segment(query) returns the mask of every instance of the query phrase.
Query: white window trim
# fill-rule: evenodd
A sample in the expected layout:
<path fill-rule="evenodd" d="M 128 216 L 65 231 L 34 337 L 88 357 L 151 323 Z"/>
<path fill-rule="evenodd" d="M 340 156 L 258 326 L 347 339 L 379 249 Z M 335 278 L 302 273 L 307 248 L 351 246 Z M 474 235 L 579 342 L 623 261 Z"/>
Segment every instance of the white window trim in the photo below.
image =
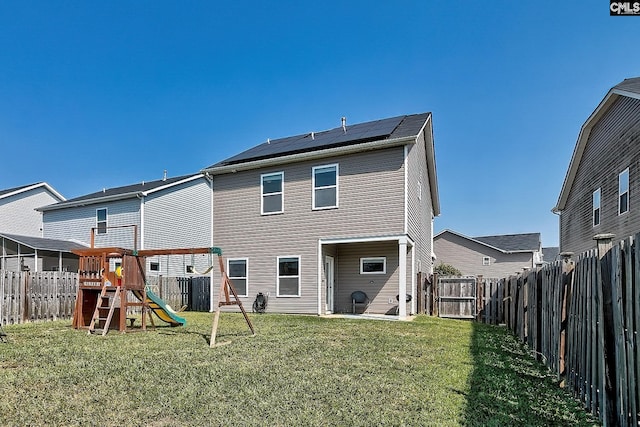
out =
<path fill-rule="evenodd" d="M 629 168 L 627 168 L 621 172 L 618 177 L 618 215 L 622 215 L 628 213 L 630 210 L 630 197 L 629 193 L 630 187 L 630 177 Z M 622 193 L 620 191 L 621 183 L 620 179 L 625 172 L 627 179 L 627 186 L 626 184 L 627 190 Z M 626 211 L 622 212 L 619 210 L 621 209 L 620 198 L 626 193 L 627 203 L 627 207 Z"/>
<path fill-rule="evenodd" d="M 601 207 L 602 199 L 601 188 L 597 188 L 592 194 L 592 226 L 595 227 L 599 226 L 601 223 L 602 210 Z M 595 222 L 596 217 L 595 215 L 597 209 L 599 213 L 598 216 L 598 223 Z M 597 207 L 595 203 L 596 197 L 596 193 L 598 196 L 598 204 Z"/>
<path fill-rule="evenodd" d="M 153 273 L 160 273 L 161 269 L 161 264 L 160 260 L 150 260 L 149 263 L 149 271 Z M 152 269 L 152 264 L 156 264 L 158 265 L 158 269 L 156 270 Z"/>
<path fill-rule="evenodd" d="M 296 298 L 301 297 L 301 275 L 302 277 L 301 270 L 302 272 L 301 263 L 301 255 L 290 255 L 288 256 L 277 256 L 276 269 L 276 275 L 277 279 L 276 286 L 276 296 L 283 298 Z M 297 258 L 298 262 L 298 276 L 281 276 L 284 277 L 289 278 L 298 277 L 298 291 L 297 295 L 280 295 L 280 279 L 281 277 L 279 271 L 279 266 L 280 260 L 286 258 Z"/>
<path fill-rule="evenodd" d="M 107 206 L 103 208 L 97 208 L 96 211 L 96 217 L 95 215 L 96 221 L 96 234 L 98 234 L 103 235 L 108 233 L 108 219 L 109 215 Z M 105 222 L 104 220 L 105 226 L 105 232 L 103 233 L 99 233 L 99 227 L 98 223 L 103 222 L 98 220 L 98 211 L 102 210 L 106 211 L 105 212 Z"/>
<path fill-rule="evenodd" d="M 386 257 L 362 257 L 364 258 L 360 258 L 360 274 L 369 275 L 379 275 L 386 274 L 386 267 L 387 263 L 386 261 Z M 364 264 L 367 262 L 379 262 L 382 261 L 383 265 L 383 271 L 379 272 L 365 272 L 364 269 Z"/>
<path fill-rule="evenodd" d="M 329 164 L 316 166 L 312 167 L 312 210 L 320 210 L 335 209 L 339 207 L 339 166 L 338 162 L 333 164 Z M 317 169 L 328 168 L 330 167 L 335 167 L 336 179 L 336 184 L 330 186 L 316 187 L 315 180 L 315 173 Z M 336 201 L 335 205 L 331 206 L 320 207 L 316 207 L 316 190 L 323 189 L 333 188 L 334 186 L 336 190 Z"/>
<path fill-rule="evenodd" d="M 284 171 L 279 171 L 281 172 L 276 172 L 261 174 L 260 182 L 261 202 L 261 215 L 271 215 L 280 214 L 284 212 Z M 268 193 L 267 195 L 275 195 L 279 194 L 281 197 L 281 211 L 265 212 L 264 209 L 264 199 L 265 195 L 264 190 L 264 178 L 272 176 L 280 176 L 281 182 L 281 192 Z"/>
<path fill-rule="evenodd" d="M 245 263 L 245 272 L 246 276 L 242 278 L 244 278 L 246 282 L 246 285 L 245 294 L 242 294 L 238 293 L 239 298 L 240 297 L 248 297 L 249 295 L 249 259 L 247 258 L 238 257 L 236 258 L 229 258 L 226 260 L 226 264 L 227 272 L 230 272 L 230 267 L 229 265 L 230 261 L 244 261 Z M 229 279 L 233 281 L 233 277 L 228 275 Z M 237 293 L 237 288 L 236 291 Z"/>
<path fill-rule="evenodd" d="M 487 266 L 491 265 L 491 258 L 487 256 L 483 256 L 482 263 L 483 266 Z"/>

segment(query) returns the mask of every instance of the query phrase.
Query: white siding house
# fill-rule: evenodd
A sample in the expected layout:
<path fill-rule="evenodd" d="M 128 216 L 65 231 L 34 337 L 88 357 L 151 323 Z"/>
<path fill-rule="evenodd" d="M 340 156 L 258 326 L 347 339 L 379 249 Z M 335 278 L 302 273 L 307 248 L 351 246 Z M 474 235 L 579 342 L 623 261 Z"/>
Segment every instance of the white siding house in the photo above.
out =
<path fill-rule="evenodd" d="M 42 237 L 43 233 L 42 213 L 36 210 L 40 207 L 64 201 L 66 199 L 48 184 L 44 182 L 37 183 L 4 190 L 0 190 L 0 232 L 24 236 Z"/>
<path fill-rule="evenodd" d="M 130 249 L 160 249 L 202 247 L 212 247 L 211 224 L 211 184 L 204 174 L 194 174 L 109 189 L 75 198 L 53 205 L 42 207 L 45 237 L 55 239 L 76 240 L 91 245 L 92 236 L 94 247 L 118 247 Z M 205 259 L 194 260 L 183 257 L 167 257 L 148 258 L 147 271 L 151 274 L 161 274 L 167 276 L 184 276 L 186 266 L 196 262 L 196 269 L 204 270 L 209 262 Z"/>

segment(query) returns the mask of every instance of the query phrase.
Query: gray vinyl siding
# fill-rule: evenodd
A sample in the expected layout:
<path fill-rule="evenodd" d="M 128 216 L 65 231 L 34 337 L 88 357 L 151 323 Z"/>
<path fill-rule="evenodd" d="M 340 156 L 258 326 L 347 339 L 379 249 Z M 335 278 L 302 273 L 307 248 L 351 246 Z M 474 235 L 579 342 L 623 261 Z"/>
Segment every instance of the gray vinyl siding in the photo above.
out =
<path fill-rule="evenodd" d="M 433 211 L 426 159 L 425 133 L 421 132 L 416 143 L 408 146 L 408 195 L 407 200 L 408 210 L 408 235 L 415 243 L 415 251 L 416 273 L 422 272 L 427 274 L 431 272 L 432 255 L 432 247 L 431 222 L 433 215 Z M 421 186 L 421 198 L 418 196 Z M 410 266 L 410 257 L 406 265 Z M 426 142 L 431 145 L 431 140 Z"/>
<path fill-rule="evenodd" d="M 138 225 L 137 242 L 140 243 L 140 201 L 137 197 L 129 199 L 56 210 L 44 212 L 43 218 L 44 224 L 44 237 L 53 239 L 76 240 L 86 244 L 90 243 L 91 228 L 96 226 L 96 209 L 107 208 L 107 222 L 108 226 Z M 134 233 L 133 228 L 128 227 L 119 229 L 108 229 L 107 233 L 102 235 L 96 235 L 95 242 L 95 247 L 112 247 L 133 248 L 134 242 Z"/>
<path fill-rule="evenodd" d="M 445 231 L 434 239 L 434 248 L 437 259 L 436 264 L 444 263 L 456 267 L 464 275 L 491 277 L 507 277 L 523 270 L 523 268 L 533 268 L 533 252 L 519 253 L 505 253 Z M 486 256 L 490 257 L 490 266 L 483 265 L 483 259 Z"/>
<path fill-rule="evenodd" d="M 622 239 L 640 230 L 640 100 L 620 96 L 593 127 L 588 139 L 560 220 L 560 241 L 561 251 L 578 254 L 595 247 L 594 235 L 602 233 L 614 233 L 617 239 Z M 629 167 L 629 203 L 630 211 L 622 215 L 618 215 L 618 174 Z M 592 224 L 592 193 L 601 187 L 601 224 L 595 228 Z"/>
<path fill-rule="evenodd" d="M 0 232 L 27 236 L 42 237 L 42 213 L 34 209 L 59 202 L 60 200 L 43 187 L 38 188 L 0 199 Z"/>
<path fill-rule="evenodd" d="M 404 234 L 404 155 L 402 147 L 392 148 L 330 158 L 324 160 L 308 161 L 268 168 L 214 176 L 214 241 L 216 246 L 222 247 L 226 257 L 249 257 L 250 295 L 246 302 L 251 303 L 259 291 L 269 295 L 268 311 L 299 313 L 318 313 L 318 239 L 392 235 Z M 339 209 L 312 210 L 312 167 L 339 163 Z M 276 256 L 297 255 L 301 257 L 301 296 L 297 298 L 276 298 Z M 275 215 L 260 215 L 260 174 L 284 171 L 284 213 Z"/>
<path fill-rule="evenodd" d="M 374 313 L 396 314 L 399 276 L 398 275 L 399 261 L 398 242 L 377 242 L 375 243 L 365 243 L 343 244 L 338 245 L 337 256 L 335 294 L 335 307 L 337 312 L 344 312 L 348 313 L 352 311 L 351 293 L 355 291 L 362 291 L 366 293 L 369 299 L 368 311 Z M 361 257 L 386 257 L 386 274 L 360 274 L 360 261 Z"/>
<path fill-rule="evenodd" d="M 144 249 L 161 249 L 207 247 L 211 247 L 211 190 L 208 182 L 204 177 L 152 193 L 144 199 Z M 208 256 L 178 256 L 164 257 L 148 258 L 146 271 L 150 272 L 150 262 L 160 262 L 161 268 L 161 274 L 171 276 L 185 276 L 185 265 L 195 265 L 197 271 L 204 271 L 209 265 Z"/>

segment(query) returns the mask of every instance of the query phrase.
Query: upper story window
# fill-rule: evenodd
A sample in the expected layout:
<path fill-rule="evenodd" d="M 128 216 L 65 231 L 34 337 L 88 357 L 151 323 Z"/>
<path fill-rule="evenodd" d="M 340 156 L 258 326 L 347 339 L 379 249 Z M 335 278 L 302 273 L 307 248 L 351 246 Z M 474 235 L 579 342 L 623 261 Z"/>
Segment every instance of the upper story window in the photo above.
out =
<path fill-rule="evenodd" d="M 618 213 L 619 215 L 625 213 L 629 211 L 629 167 L 619 174 L 619 206 Z"/>
<path fill-rule="evenodd" d="M 313 193 L 313 209 L 323 209 L 338 208 L 338 164 L 334 164 L 332 165 L 328 165 L 313 167 L 312 177 Z"/>
<path fill-rule="evenodd" d="M 599 225 L 600 223 L 601 200 L 601 189 L 599 188 L 593 192 L 592 201 L 593 213 L 592 218 L 593 222 L 592 222 L 594 227 Z"/>
<path fill-rule="evenodd" d="M 97 234 L 106 234 L 107 232 L 107 208 L 96 209 L 96 224 Z"/>
<path fill-rule="evenodd" d="M 490 265 L 490 257 L 486 256 L 484 256 L 482 260 L 482 265 L 486 266 Z"/>
<path fill-rule="evenodd" d="M 248 260 L 245 258 L 239 258 L 235 259 L 228 259 L 227 262 L 228 277 L 232 282 L 238 296 L 244 297 L 248 296 Z"/>
<path fill-rule="evenodd" d="M 284 172 L 276 172 L 278 173 L 262 174 L 261 177 L 261 214 L 265 215 L 268 214 L 273 214 L 282 213 L 284 209 L 283 200 L 283 186 Z"/>

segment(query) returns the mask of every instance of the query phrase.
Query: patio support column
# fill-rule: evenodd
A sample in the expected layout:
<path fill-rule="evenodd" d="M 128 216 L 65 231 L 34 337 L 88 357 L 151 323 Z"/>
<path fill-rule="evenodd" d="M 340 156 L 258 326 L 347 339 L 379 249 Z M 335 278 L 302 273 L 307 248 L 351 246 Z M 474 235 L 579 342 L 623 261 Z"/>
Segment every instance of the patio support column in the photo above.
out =
<path fill-rule="evenodd" d="M 417 314 L 416 308 L 417 296 L 416 292 L 417 288 L 416 267 L 415 262 L 415 256 L 416 248 L 415 243 L 411 248 L 411 291 L 410 293 L 412 297 L 411 304 L 411 315 Z M 421 293 L 421 290 L 417 291 Z"/>
<path fill-rule="evenodd" d="M 58 272 L 61 273 L 62 273 L 63 269 L 63 256 L 62 251 L 59 251 L 58 254 Z"/>
<path fill-rule="evenodd" d="M 400 238 L 399 241 L 399 286 L 398 309 L 399 320 L 405 320 L 407 316 L 406 307 L 407 281 L 406 282 L 407 270 L 407 238 Z"/>
<path fill-rule="evenodd" d="M 36 249 L 34 249 L 34 268 L 35 272 L 37 272 L 39 271 L 38 264 L 38 250 Z"/>

